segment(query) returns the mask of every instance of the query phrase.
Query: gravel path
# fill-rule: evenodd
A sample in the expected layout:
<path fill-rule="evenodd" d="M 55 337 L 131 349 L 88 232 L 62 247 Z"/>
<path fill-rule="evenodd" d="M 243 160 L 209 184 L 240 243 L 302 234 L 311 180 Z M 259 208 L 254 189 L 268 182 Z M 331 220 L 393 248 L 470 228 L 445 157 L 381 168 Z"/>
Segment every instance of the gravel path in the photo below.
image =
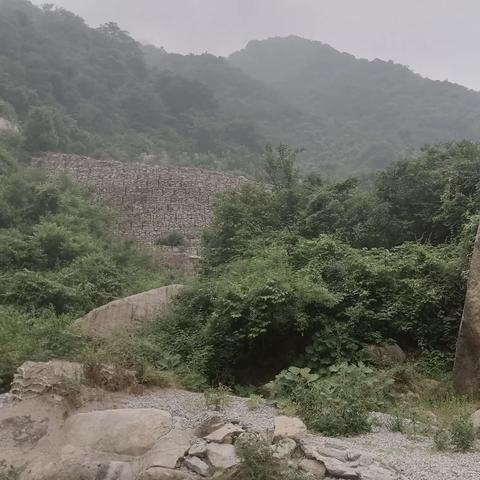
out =
<path fill-rule="evenodd" d="M 353 447 L 371 452 L 374 456 L 397 467 L 407 480 L 480 480 L 480 453 L 442 453 L 434 451 L 432 439 L 417 436 L 415 439 L 403 434 L 390 432 L 383 421 L 373 428 L 372 433 L 354 438 L 341 439 L 342 443 Z M 154 394 L 144 395 L 128 401 L 125 407 L 132 408 L 157 408 L 169 411 L 182 428 L 194 428 L 207 418 L 213 415 L 220 415 L 229 421 L 237 422 L 248 428 L 257 431 L 273 430 L 274 418 L 277 409 L 266 404 L 254 409 L 249 408 L 249 400 L 244 398 L 233 397 L 226 409 L 220 414 L 207 408 L 203 394 L 167 389 Z"/>
<path fill-rule="evenodd" d="M 376 426 L 371 433 L 358 437 L 341 440 L 346 444 L 369 451 L 376 456 L 397 467 L 408 480 L 480 480 L 480 452 L 463 454 L 450 452 L 444 453 L 435 451 L 433 441 L 429 438 L 417 436 L 413 438 L 403 434 L 391 432 L 384 426 Z"/>
<path fill-rule="evenodd" d="M 273 432 L 276 409 L 272 406 L 266 404 L 254 409 L 250 408 L 248 399 L 232 396 L 225 409 L 221 412 L 212 411 L 207 408 L 203 394 L 196 393 L 179 390 L 166 389 L 155 393 L 134 398 L 126 403 L 126 408 L 156 408 L 169 411 L 176 421 L 184 428 L 194 428 L 213 415 L 224 417 L 227 421 L 238 423 L 253 431 L 261 431 L 270 430 Z"/>

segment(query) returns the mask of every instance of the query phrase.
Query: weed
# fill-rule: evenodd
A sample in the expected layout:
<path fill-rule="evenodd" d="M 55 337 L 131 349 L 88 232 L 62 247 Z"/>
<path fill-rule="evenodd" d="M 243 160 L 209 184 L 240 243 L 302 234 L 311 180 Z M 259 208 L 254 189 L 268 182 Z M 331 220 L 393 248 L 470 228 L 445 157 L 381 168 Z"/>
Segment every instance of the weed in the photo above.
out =
<path fill-rule="evenodd" d="M 230 393 L 231 395 L 231 389 L 221 384 L 216 388 L 212 388 L 205 390 L 204 395 L 205 400 L 207 407 L 213 410 L 218 411 L 223 411 L 228 406 L 231 401 Z"/>
<path fill-rule="evenodd" d="M 145 364 L 142 369 L 140 380 L 143 385 L 154 386 L 165 388 L 180 387 L 181 383 L 178 378 L 173 372 L 169 371 L 160 370 L 156 368 L 149 364 Z"/>
<path fill-rule="evenodd" d="M 450 437 L 448 432 L 445 429 L 441 428 L 434 433 L 433 439 L 434 445 L 436 450 L 441 452 L 447 450 L 449 446 L 450 441 Z"/>
<path fill-rule="evenodd" d="M 265 404 L 265 399 L 260 395 L 255 394 L 251 394 L 249 397 L 248 402 L 248 407 L 250 410 L 254 410 L 259 408 Z"/>
<path fill-rule="evenodd" d="M 250 480 L 272 480 L 276 478 L 275 474 L 273 453 L 268 443 L 264 440 L 258 437 L 252 435 L 247 437 L 241 438 L 237 441 L 237 450 L 241 460 L 242 478 Z"/>
<path fill-rule="evenodd" d="M 454 450 L 460 452 L 467 452 L 473 449 L 475 438 L 474 426 L 468 417 L 464 415 L 460 415 L 453 419 L 449 427 L 451 443 Z"/>
<path fill-rule="evenodd" d="M 391 432 L 405 433 L 405 420 L 398 410 L 396 410 L 388 424 L 388 427 Z"/>

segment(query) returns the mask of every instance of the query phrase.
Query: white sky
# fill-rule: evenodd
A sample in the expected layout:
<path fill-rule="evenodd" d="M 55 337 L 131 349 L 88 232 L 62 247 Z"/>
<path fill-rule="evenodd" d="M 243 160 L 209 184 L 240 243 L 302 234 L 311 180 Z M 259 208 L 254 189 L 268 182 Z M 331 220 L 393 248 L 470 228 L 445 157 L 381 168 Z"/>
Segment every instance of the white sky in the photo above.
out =
<path fill-rule="evenodd" d="M 409 66 L 417 72 L 434 79 L 449 80 L 480 90 L 480 0 L 54 0 L 54 2 L 80 15 L 92 26 L 114 20 L 139 41 L 165 47 L 168 52 L 191 53 L 208 52 L 219 55 L 226 55 L 244 47 L 249 40 L 294 34 L 327 43 L 338 49 L 364 58 L 392 60 Z M 46 2 L 35 0 L 37 4 Z"/>

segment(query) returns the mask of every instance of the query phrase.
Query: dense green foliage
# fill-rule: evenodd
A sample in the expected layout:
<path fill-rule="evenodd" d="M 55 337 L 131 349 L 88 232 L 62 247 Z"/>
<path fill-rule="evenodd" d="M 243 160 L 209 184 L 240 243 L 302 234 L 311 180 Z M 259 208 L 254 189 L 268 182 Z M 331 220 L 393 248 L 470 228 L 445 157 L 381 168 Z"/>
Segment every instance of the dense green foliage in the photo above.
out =
<path fill-rule="evenodd" d="M 96 29 L 89 28 L 82 19 L 63 9 L 54 8 L 50 5 L 39 8 L 24 0 L 0 0 L 0 101 L 6 114 L 24 125 L 27 147 L 31 152 L 56 151 L 112 157 L 131 160 L 143 154 L 157 154 L 171 152 L 212 153 L 223 158 L 226 150 L 246 151 L 253 146 L 248 125 L 237 125 L 224 117 L 212 92 L 206 84 L 169 71 L 152 68 L 147 65 L 140 45 L 114 23 L 109 23 Z M 189 155 L 187 162 L 201 164 L 202 159 Z M 215 157 L 203 161 L 215 165 Z M 229 164 L 230 160 L 217 160 Z"/>
<path fill-rule="evenodd" d="M 430 143 L 455 139 L 479 140 L 478 110 L 480 94 L 451 84 L 423 79 L 406 68 L 389 62 L 359 60 L 319 43 L 293 37 L 250 43 L 246 49 L 226 59 L 207 54 L 186 56 L 169 54 L 160 48 L 141 46 L 116 24 L 108 23 L 96 29 L 87 26 L 82 19 L 63 9 L 46 5 L 40 9 L 26 0 L 0 0 L 0 115 L 20 124 L 25 132 L 27 148 L 32 152 L 51 151 L 69 152 L 131 161 L 146 157 L 153 161 L 239 171 L 255 175 L 259 173 L 257 154 L 267 142 L 277 143 L 286 142 L 305 150 L 299 158 L 309 166 L 322 167 L 323 173 L 362 173 L 383 167 L 408 149 Z"/>
<path fill-rule="evenodd" d="M 149 333 L 169 356 L 179 355 L 183 363 L 214 381 L 230 384 L 263 381 L 290 365 L 308 367 L 318 373 L 327 372 L 330 365 L 358 360 L 363 345 L 394 341 L 411 353 L 440 351 L 447 357 L 452 354 L 462 310 L 467 262 L 477 223 L 480 153 L 478 146 L 465 142 L 426 149 L 421 156 L 394 165 L 379 174 L 372 185 L 362 185 L 353 180 L 327 184 L 312 176 L 301 179 L 293 167 L 294 155 L 287 147 L 266 151 L 266 171 L 272 187 L 247 185 L 239 191 L 226 194 L 219 203 L 213 223 L 204 236 L 205 260 L 203 273 L 194 286 L 182 295 L 173 314 L 153 324 Z"/>
<path fill-rule="evenodd" d="M 42 171 L 16 163 L 11 145 L 16 143 L 9 136 L 9 142 L 2 142 L 3 161 L 0 173 L 0 342 L 3 346 L 0 355 L 0 381 L 7 380 L 21 361 L 46 359 L 52 356 L 74 355 L 78 338 L 66 328 L 74 318 L 113 299 L 169 282 L 149 257 L 131 245 L 113 239 L 110 233 L 113 216 L 96 205 L 88 193 L 75 186 L 67 177 L 49 177 Z"/>
<path fill-rule="evenodd" d="M 388 403 L 390 389 L 395 382 L 391 371 L 379 372 L 362 364 L 356 365 L 340 364 L 329 369 L 328 376 L 321 376 L 310 373 L 310 369 L 300 369 L 293 367 L 281 373 L 271 382 L 267 386 L 273 397 L 281 402 L 285 401 L 290 402 L 297 413 L 303 417 L 309 429 L 331 436 L 341 436 L 356 435 L 370 431 L 369 411 L 376 411 Z"/>

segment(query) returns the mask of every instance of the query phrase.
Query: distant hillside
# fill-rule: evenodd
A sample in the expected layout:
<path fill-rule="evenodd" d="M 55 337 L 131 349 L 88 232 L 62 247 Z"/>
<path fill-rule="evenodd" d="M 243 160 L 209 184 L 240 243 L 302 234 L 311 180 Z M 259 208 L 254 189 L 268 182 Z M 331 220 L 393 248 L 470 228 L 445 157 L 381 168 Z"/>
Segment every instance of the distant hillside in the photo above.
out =
<path fill-rule="evenodd" d="M 304 166 L 319 169 L 321 173 L 347 175 L 370 172 L 386 165 L 408 151 L 427 143 L 464 139 L 480 141 L 480 94 L 447 82 L 436 82 L 424 79 L 402 66 L 389 62 L 360 60 L 320 43 L 292 37 L 250 42 L 246 48 L 227 59 L 207 54 L 185 56 L 167 53 L 164 49 L 139 44 L 113 22 L 92 29 L 79 17 L 65 10 L 46 5 L 40 8 L 25 0 L 0 0 L 0 116 L 23 128 L 27 150 L 31 152 L 52 151 L 129 161 L 147 157 L 150 161 L 255 174 L 260 170 L 260 154 L 266 143 L 285 143 L 305 150 L 299 157 Z"/>
<path fill-rule="evenodd" d="M 252 147 L 237 130 L 248 129 L 248 125 L 237 125 L 237 119 L 225 113 L 207 84 L 164 69 L 160 71 L 148 65 L 139 44 L 112 22 L 95 29 L 88 27 L 81 18 L 63 9 L 57 9 L 47 5 L 40 8 L 25 0 L 0 0 L 0 115 L 14 117 L 24 128 L 28 148 L 32 151 L 58 151 L 117 158 L 128 160 L 143 154 L 176 153 L 184 152 L 222 155 L 233 152 L 243 155 L 251 151 Z M 254 147 L 258 150 L 265 141 L 250 127 L 258 138 Z"/>
<path fill-rule="evenodd" d="M 448 82 L 431 81 L 415 74 L 406 67 L 391 62 L 362 60 L 336 50 L 325 44 L 292 36 L 287 38 L 274 38 L 263 41 L 251 41 L 245 49 L 230 56 L 229 61 L 252 77 L 272 87 L 288 102 L 309 116 L 308 120 L 303 122 L 300 128 L 292 127 L 297 142 L 307 149 L 306 156 L 312 163 L 330 163 L 343 164 L 345 170 L 357 170 L 381 167 L 410 147 L 416 147 L 428 143 L 458 139 L 480 140 L 480 94 Z"/>

